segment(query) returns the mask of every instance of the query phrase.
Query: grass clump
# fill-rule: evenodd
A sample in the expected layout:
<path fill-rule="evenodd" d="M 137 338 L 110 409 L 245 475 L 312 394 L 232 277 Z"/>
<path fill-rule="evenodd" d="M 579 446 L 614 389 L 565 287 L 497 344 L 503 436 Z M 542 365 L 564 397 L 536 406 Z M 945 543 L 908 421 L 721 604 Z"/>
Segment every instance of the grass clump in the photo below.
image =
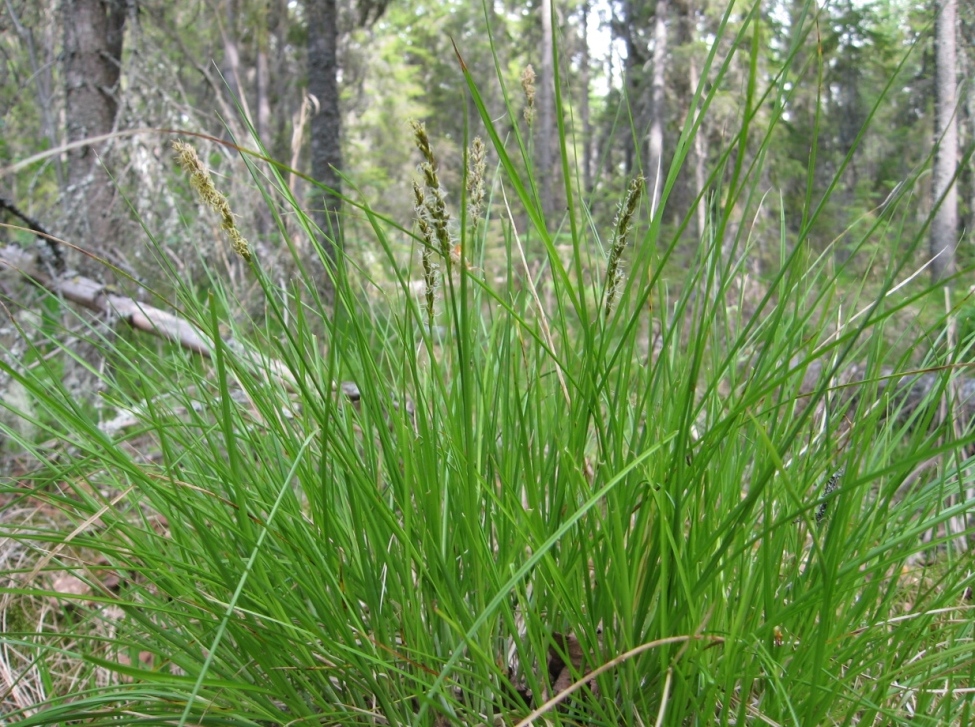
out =
<path fill-rule="evenodd" d="M 588 241 L 571 175 L 566 173 L 571 264 L 564 262 L 538 206 L 529 154 L 519 137 L 506 145 L 473 84 L 469 87 L 499 165 L 491 197 L 504 197 L 547 251 L 543 276 L 516 266 L 526 232 L 514 219 L 457 228 L 460 251 L 485 250 L 503 230 L 504 276 L 450 263 L 455 241 L 429 138 L 415 127 L 424 161 L 415 189 L 423 300 L 403 275 L 383 302 L 342 255 L 336 264 L 334 312 L 321 310 L 312 291 L 272 285 L 255 259 L 250 269 L 266 300 L 266 317 L 241 324 L 221 312 L 242 309 L 217 281 L 207 301 L 184 289 L 182 312 L 211 342 L 208 363 L 121 340 L 112 344 L 117 368 L 102 374 L 105 404 L 131 415 L 132 426 L 109 434 L 46 373 L 50 355 L 28 368 L 4 367 L 33 397 L 40 437 L 20 442 L 43 465 L 4 490 L 8 503 L 41 503 L 59 515 L 59 525 L 5 522 L 3 534 L 33 556 L 8 569 L 5 602 L 44 597 L 59 605 L 58 637 L 22 618 L 4 635 L 10 687 L 2 697 L 7 719 L 26 725 L 61 723 L 490 725 L 546 720 L 555 724 L 967 724 L 973 665 L 969 557 L 946 545 L 964 536 L 973 434 L 937 411 L 951 396 L 953 348 L 937 347 L 921 362 L 898 359 L 886 344 L 889 323 L 928 295 L 898 296 L 908 260 L 892 260 L 878 295 L 835 302 L 840 271 L 811 254 L 808 237 L 782 238 L 778 269 L 758 295 L 745 294 L 748 226 L 729 227 L 761 204 L 760 161 L 774 129 L 716 166 L 711 181 L 732 180 L 710 209 L 706 233 L 680 281 L 663 278 L 680 236 L 664 241 L 641 205 L 642 180 L 633 181 L 603 257 Z M 361 206 L 392 271 L 400 271 L 394 225 Z M 901 247 L 895 215 L 911 213 L 899 197 L 859 240 L 887 239 Z M 918 402 L 905 395 L 918 368 L 937 374 Z M 54 584 L 61 573 L 80 583 L 74 596 Z M 665 205 L 682 157 L 679 153 L 660 196 Z M 620 274 L 625 241 L 632 241 L 628 276 Z M 61 457 L 49 457 L 53 440 L 64 442 Z M 563 170 L 570 169 L 562 130 Z"/>

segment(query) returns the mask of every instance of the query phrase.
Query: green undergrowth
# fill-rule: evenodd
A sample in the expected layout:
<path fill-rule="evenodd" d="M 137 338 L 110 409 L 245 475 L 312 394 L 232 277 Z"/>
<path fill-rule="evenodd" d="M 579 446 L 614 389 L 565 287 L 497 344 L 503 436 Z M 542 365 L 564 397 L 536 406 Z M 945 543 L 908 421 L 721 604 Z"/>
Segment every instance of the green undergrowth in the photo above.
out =
<path fill-rule="evenodd" d="M 813 250 L 807 233 L 829 201 L 809 202 L 798 234 L 781 222 L 774 272 L 756 288 L 747 264 L 755 244 L 746 221 L 776 200 L 761 187 L 761 163 L 777 124 L 750 129 L 750 113 L 768 100 L 751 91 L 743 106 L 742 135 L 713 168 L 707 230 L 678 277 L 670 263 L 682 230 L 664 239 L 644 197 L 623 201 L 615 229 L 595 229 L 579 201 L 566 129 L 559 131 L 568 211 L 559 221 L 542 216 L 525 137 L 503 138 L 472 84 L 470 93 L 487 133 L 489 220 L 468 214 L 469 192 L 455 189 L 443 247 L 434 185 L 421 174 L 411 279 L 437 281 L 417 294 L 402 263 L 399 224 L 358 205 L 395 285 L 379 287 L 340 254 L 327 285 L 302 266 L 290 288 L 268 279 L 257 256 L 248 265 L 266 316 L 239 316 L 262 307 L 237 299 L 216 276 L 207 299 L 183 287 L 180 312 L 211 341 L 207 360 L 131 337 L 110 342 L 113 366 L 101 372 L 101 405 L 129 422 L 109 431 L 58 382 L 56 356 L 36 355 L 30 368 L 4 367 L 32 395 L 37 437 L 19 442 L 41 464 L 4 490 L 9 507 L 42 508 L 52 517 L 2 522 L 3 533 L 26 555 L 8 568 L 3 598 L 22 613 L 2 637 L 12 682 L 1 702 L 10 724 L 412 725 L 591 724 L 970 724 L 973 677 L 970 556 L 956 546 L 965 538 L 973 433 L 953 407 L 958 358 L 946 317 L 916 330 L 902 326 L 912 310 L 939 298 L 940 290 L 896 287 L 917 269 L 921 241 L 902 238 L 911 199 L 895 196 L 858 242 L 909 253 L 884 262 L 878 284 L 862 295 L 830 255 Z M 252 171 L 270 197 L 290 195 L 273 168 Z M 543 266 L 530 267 L 520 254 L 527 236 L 544 249 Z M 703 76 L 718 86 L 733 61 L 711 58 Z M 682 145 L 662 189 L 664 206 L 689 147 Z M 906 396 L 921 369 L 935 376 L 918 401 Z M 290 209 L 311 236 L 321 239 L 296 200 Z M 785 103 L 788 84 L 777 78 L 767 97 Z M 31 602 L 46 614 L 40 628 L 22 614 Z M 759 42 L 746 17 L 736 41 Z M 711 97 L 702 84 L 694 100 L 704 114 Z M 510 124 L 519 129 L 521 110 L 509 100 Z"/>

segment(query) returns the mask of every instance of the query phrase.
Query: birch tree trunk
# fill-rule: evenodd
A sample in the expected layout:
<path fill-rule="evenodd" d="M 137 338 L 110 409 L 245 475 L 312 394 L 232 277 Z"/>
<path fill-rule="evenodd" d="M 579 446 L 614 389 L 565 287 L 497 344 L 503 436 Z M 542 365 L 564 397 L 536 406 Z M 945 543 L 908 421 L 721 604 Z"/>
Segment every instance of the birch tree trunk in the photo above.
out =
<path fill-rule="evenodd" d="M 697 235 L 699 239 L 703 239 L 706 226 L 706 213 L 704 192 L 706 180 L 707 146 L 705 136 L 705 128 L 703 121 L 693 139 L 694 159 L 694 176 L 695 186 L 694 190 L 697 201 L 695 208 L 695 214 L 697 226 Z M 692 57 L 689 63 L 689 77 L 692 93 L 696 91 L 700 78 L 696 60 Z"/>
<path fill-rule="evenodd" d="M 654 46 L 652 56 L 653 67 L 651 85 L 651 120 L 648 138 L 648 181 L 651 198 L 651 210 L 655 216 L 660 200 L 664 176 L 663 165 L 664 129 L 666 108 L 665 103 L 666 58 L 667 50 L 667 30 L 666 26 L 668 7 L 667 0 L 657 0 L 654 23 Z"/>
<path fill-rule="evenodd" d="M 932 277 L 936 282 L 954 274 L 958 223 L 957 187 L 954 183 L 958 161 L 956 70 L 956 25 L 957 9 L 956 0 L 939 0 L 935 31 L 935 92 L 936 96 L 935 141 L 935 150 L 932 191 L 934 204 L 943 199 L 935 214 L 931 228 Z"/>
<path fill-rule="evenodd" d="M 221 73 L 231 95 L 231 108 L 235 108 L 238 98 L 242 103 L 243 97 L 240 86 L 239 59 L 239 50 L 237 42 L 237 25 L 238 5 L 237 0 L 226 0 L 225 9 L 225 19 L 226 25 L 222 27 L 224 50 L 224 55 Z"/>
<path fill-rule="evenodd" d="M 258 18 L 255 30 L 256 37 L 255 86 L 255 104 L 256 108 L 255 131 L 262 144 L 273 154 L 275 150 L 271 127 L 270 81 L 268 13 L 271 11 L 265 3 L 257 11 Z M 272 227 L 272 217 L 267 205 L 260 205 L 255 211 L 255 222 L 259 234 L 263 239 Z"/>
<path fill-rule="evenodd" d="M 541 6 L 542 18 L 542 56 L 539 95 L 539 132 L 536 138 L 538 153 L 542 203 L 546 219 L 550 219 L 555 211 L 555 194 L 553 160 L 553 150 L 557 133 L 554 116 L 554 86 L 552 0 L 542 0 Z"/>
<path fill-rule="evenodd" d="M 590 10 L 590 0 L 585 0 L 582 5 L 581 16 L 582 51 L 580 65 L 581 100 L 580 109 L 583 131 L 583 176 L 584 194 L 588 197 L 593 188 L 592 129 L 589 99 L 590 87 L 590 53 L 588 39 L 588 29 Z"/>
<path fill-rule="evenodd" d="M 272 147 L 270 124 L 271 117 L 270 96 L 270 73 L 268 51 L 269 42 L 266 9 L 261 14 L 260 26 L 257 30 L 258 35 L 257 44 L 256 67 L 256 118 L 255 128 L 260 139 L 268 148 Z"/>

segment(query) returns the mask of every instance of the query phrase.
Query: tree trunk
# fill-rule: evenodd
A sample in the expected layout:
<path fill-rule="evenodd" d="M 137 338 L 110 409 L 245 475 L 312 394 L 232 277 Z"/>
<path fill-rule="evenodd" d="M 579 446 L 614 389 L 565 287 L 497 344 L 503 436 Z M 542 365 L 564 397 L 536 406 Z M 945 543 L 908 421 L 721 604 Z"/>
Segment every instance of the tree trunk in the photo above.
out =
<path fill-rule="evenodd" d="M 652 215 L 656 215 L 661 196 L 663 181 L 663 156 L 665 113 L 665 92 L 667 40 L 667 31 L 666 24 L 668 9 L 666 0 L 657 0 L 654 24 L 653 68 L 651 86 L 651 120 L 648 138 L 648 183 L 650 187 Z"/>
<path fill-rule="evenodd" d="M 313 205 L 316 222 L 326 237 L 324 244 L 326 254 L 334 261 L 336 257 L 336 247 L 339 243 L 338 216 L 340 205 L 341 182 L 337 170 L 341 168 L 340 121 L 339 98 L 337 80 L 337 55 L 338 33 L 336 0 L 306 0 L 308 23 L 308 90 L 317 102 L 317 110 L 310 121 L 312 178 L 328 187 L 329 191 L 314 190 L 316 201 Z"/>
<path fill-rule="evenodd" d="M 256 42 L 256 63 L 255 104 L 256 108 L 255 131 L 260 142 L 270 154 L 274 154 L 275 146 L 271 129 L 270 81 L 268 13 L 271 11 L 265 3 L 258 11 L 257 27 L 255 28 Z M 273 219 L 269 208 L 265 205 L 258 205 L 255 213 L 256 229 L 261 238 L 265 238 L 272 226 Z"/>
<path fill-rule="evenodd" d="M 597 147 L 601 151 L 602 167 L 599 174 L 611 179 L 616 173 L 616 164 L 614 150 L 619 147 L 614 142 L 615 129 L 610 124 L 601 124 L 601 131 Z M 607 88 L 612 89 L 614 80 L 614 62 L 612 53 L 607 53 L 605 63 L 607 82 Z M 624 165 L 629 169 L 629 159 L 626 155 L 626 148 L 624 144 Z"/>
<path fill-rule="evenodd" d="M 224 62 L 221 70 L 221 74 L 231 96 L 231 107 L 236 113 L 238 103 L 246 118 L 250 121 L 250 115 L 245 94 L 242 92 L 239 69 L 240 63 L 240 57 L 237 39 L 237 20 L 239 10 L 237 0 L 226 0 L 226 25 L 223 29 L 224 55 Z"/>
<path fill-rule="evenodd" d="M 256 63 L 256 101 L 257 111 L 255 128 L 258 136 L 263 144 L 269 149 L 273 148 L 270 131 L 271 110 L 269 96 L 270 76 L 267 43 L 266 25 L 263 31 L 263 42 L 259 42 Z"/>
<path fill-rule="evenodd" d="M 271 8 L 269 2 L 262 2 L 256 10 L 256 20 L 254 30 L 256 50 L 255 58 L 255 104 L 256 108 L 255 129 L 260 140 L 271 151 L 274 146 L 271 139 L 272 133 L 270 127 L 271 116 L 270 93 L 270 67 L 269 56 L 270 34 L 269 28 Z"/>
<path fill-rule="evenodd" d="M 694 152 L 694 178 L 695 184 L 694 193 L 697 200 L 695 212 L 697 227 L 697 235 L 700 240 L 704 238 L 706 223 L 706 201 L 704 193 L 706 181 L 707 146 L 705 136 L 705 127 L 703 121 L 695 135 L 693 144 Z M 691 57 L 689 64 L 689 76 L 692 92 L 696 91 L 700 78 L 695 59 Z"/>
<path fill-rule="evenodd" d="M 963 85 L 962 97 L 966 99 L 967 113 L 967 145 L 972 144 L 975 139 L 975 76 L 975 70 L 967 54 L 962 54 L 963 62 L 967 64 L 968 68 L 962 68 L 962 78 L 968 79 Z M 969 196 L 967 218 L 963 221 L 964 229 L 972 229 L 975 225 L 975 155 L 970 155 L 968 163 L 968 192 Z"/>
<path fill-rule="evenodd" d="M 55 54 L 53 47 L 53 39 L 49 36 L 43 41 L 39 52 L 33 29 L 25 27 L 21 22 L 13 6 L 8 1 L 7 11 L 13 26 L 26 48 L 30 65 L 32 79 L 36 89 L 38 109 L 41 117 L 41 130 L 51 149 L 59 146 L 58 123 L 53 103 L 54 85 L 52 72 Z M 52 161 L 60 190 L 65 186 L 64 172 L 60 158 L 55 157 Z M 53 3 L 51 7 L 44 7 L 43 12 L 53 12 Z"/>
<path fill-rule="evenodd" d="M 957 187 L 954 183 L 958 161 L 956 70 L 956 0 L 939 0 L 935 36 L 936 55 L 935 62 L 935 92 L 936 96 L 935 131 L 935 150 L 932 191 L 935 205 L 943 199 L 932 220 L 931 233 L 932 275 L 935 282 L 954 274 L 958 222 Z"/>
<path fill-rule="evenodd" d="M 118 107 L 117 98 L 126 8 L 124 0 L 63 0 L 65 105 L 67 140 L 71 142 L 110 133 L 114 128 Z M 78 235 L 83 246 L 97 253 L 115 241 L 118 223 L 113 204 L 116 196 L 112 182 L 99 157 L 99 150 L 104 151 L 105 145 L 87 145 L 68 151 L 68 184 L 66 191 L 73 228 L 70 232 Z"/>
<path fill-rule="evenodd" d="M 538 153 L 543 211 L 547 220 L 555 213 L 555 194 L 553 160 L 553 149 L 557 133 L 554 121 L 554 89 L 552 0 L 541 0 L 542 22 L 541 74 L 539 86 L 539 132 L 536 137 Z"/>
<path fill-rule="evenodd" d="M 652 66 L 652 57 L 648 53 L 653 32 L 651 8 L 656 6 L 642 0 L 624 0 L 621 5 L 621 18 L 614 17 L 614 35 L 625 40 L 626 56 L 624 68 L 624 86 L 629 115 L 625 120 L 623 146 L 628 177 L 643 174 L 652 178 L 652 174 L 646 170 L 648 131 L 651 121 L 651 83 L 646 71 Z"/>
<path fill-rule="evenodd" d="M 584 195 L 588 197 L 593 189 L 592 130 L 589 99 L 590 87 L 590 52 L 588 40 L 588 29 L 590 10 L 590 0 L 585 0 L 582 5 L 581 26 L 582 41 L 581 66 L 581 97 L 580 112 L 582 124 L 583 168 L 583 177 Z"/>

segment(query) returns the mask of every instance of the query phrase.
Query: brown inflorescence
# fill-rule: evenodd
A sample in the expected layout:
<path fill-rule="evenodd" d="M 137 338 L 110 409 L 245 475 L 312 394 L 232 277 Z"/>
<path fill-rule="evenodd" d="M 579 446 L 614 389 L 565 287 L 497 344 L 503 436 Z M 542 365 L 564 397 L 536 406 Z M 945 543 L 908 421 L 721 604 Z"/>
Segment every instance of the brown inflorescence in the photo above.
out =
<path fill-rule="evenodd" d="M 413 184 L 415 207 L 418 227 L 424 242 L 421 258 L 424 274 L 424 290 L 427 315 L 431 325 L 434 313 L 435 294 L 437 283 L 437 264 L 433 261 L 434 241 L 434 234 L 427 219 L 429 214 L 425 203 L 425 196 L 422 188 L 415 180 Z"/>

